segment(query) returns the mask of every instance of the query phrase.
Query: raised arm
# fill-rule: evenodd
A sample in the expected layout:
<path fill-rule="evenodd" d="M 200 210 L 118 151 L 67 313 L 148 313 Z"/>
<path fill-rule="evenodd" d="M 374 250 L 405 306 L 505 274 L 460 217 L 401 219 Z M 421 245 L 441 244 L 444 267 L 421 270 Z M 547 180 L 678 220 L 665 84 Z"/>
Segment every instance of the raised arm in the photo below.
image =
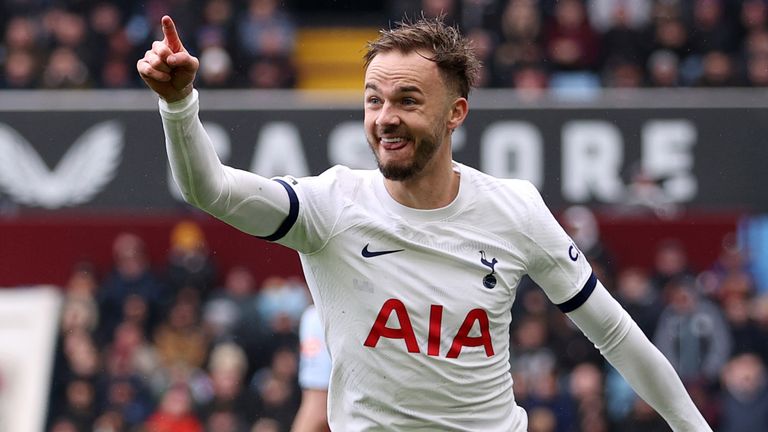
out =
<path fill-rule="evenodd" d="M 175 102 L 185 98 L 192 93 L 194 79 L 199 66 L 199 61 L 184 48 L 172 19 L 168 16 L 163 16 L 162 21 L 163 40 L 153 42 L 151 49 L 146 52 L 144 57 L 137 62 L 137 69 L 144 82 L 164 100 L 169 103 Z"/>
<path fill-rule="evenodd" d="M 162 118 L 168 155 L 173 176 L 185 199 L 191 204 L 244 231 L 254 235 L 272 239 L 288 215 L 291 205 L 289 198 L 290 187 L 255 174 L 223 165 L 220 161 L 209 138 L 198 117 L 199 107 L 198 94 L 193 85 L 200 62 L 184 48 L 173 21 L 170 17 L 164 16 L 162 20 L 163 40 L 154 42 L 143 58 L 137 62 L 137 70 L 144 81 L 159 97 L 159 107 Z"/>

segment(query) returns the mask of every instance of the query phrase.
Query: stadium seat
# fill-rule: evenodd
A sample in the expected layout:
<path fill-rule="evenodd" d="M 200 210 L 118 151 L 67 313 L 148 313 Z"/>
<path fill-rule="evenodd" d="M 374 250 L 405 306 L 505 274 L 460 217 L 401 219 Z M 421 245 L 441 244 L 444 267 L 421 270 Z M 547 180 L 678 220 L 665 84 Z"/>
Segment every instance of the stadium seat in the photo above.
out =
<path fill-rule="evenodd" d="M 295 57 L 298 76 L 297 87 L 301 89 L 362 89 L 363 68 L 363 58 L 366 43 L 377 36 L 377 28 L 325 27 L 301 28 L 297 35 L 297 43 Z"/>

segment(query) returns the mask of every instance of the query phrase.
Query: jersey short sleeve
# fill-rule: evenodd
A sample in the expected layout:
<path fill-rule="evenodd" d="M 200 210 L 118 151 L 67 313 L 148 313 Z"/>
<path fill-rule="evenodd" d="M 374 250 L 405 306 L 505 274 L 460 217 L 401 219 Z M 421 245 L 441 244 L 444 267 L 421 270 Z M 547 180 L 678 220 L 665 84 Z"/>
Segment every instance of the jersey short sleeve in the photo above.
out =
<path fill-rule="evenodd" d="M 528 220 L 527 232 L 530 240 L 530 253 L 528 264 L 528 274 L 544 291 L 550 300 L 565 312 L 569 312 L 577 307 L 586 300 L 594 286 L 595 281 L 591 267 L 586 258 L 555 218 L 544 202 L 540 194 L 532 184 L 528 183 L 525 192 L 528 196 L 530 216 Z"/>
<path fill-rule="evenodd" d="M 312 389 L 327 390 L 331 371 L 331 362 L 324 339 L 324 334 L 321 322 L 318 314 L 314 306 L 311 306 L 303 313 L 300 324 L 300 344 L 299 381 L 300 386 L 304 389 Z"/>

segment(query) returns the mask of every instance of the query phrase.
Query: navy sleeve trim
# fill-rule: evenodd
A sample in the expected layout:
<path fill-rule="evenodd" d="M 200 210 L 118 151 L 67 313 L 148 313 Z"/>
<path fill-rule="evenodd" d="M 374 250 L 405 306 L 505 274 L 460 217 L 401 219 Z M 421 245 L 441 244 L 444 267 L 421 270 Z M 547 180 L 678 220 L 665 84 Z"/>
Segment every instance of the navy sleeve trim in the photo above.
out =
<path fill-rule="evenodd" d="M 597 278 L 593 272 L 582 289 L 571 299 L 556 306 L 564 313 L 568 313 L 574 311 L 587 301 L 597 285 Z"/>
<path fill-rule="evenodd" d="M 269 236 L 262 237 L 258 236 L 256 237 L 269 241 L 276 241 L 284 237 L 293 226 L 298 218 L 299 204 L 298 196 L 291 186 L 286 182 L 279 179 L 274 179 L 285 188 L 288 194 L 290 203 L 290 208 L 288 214 L 282 223 L 278 228 L 275 233 Z"/>

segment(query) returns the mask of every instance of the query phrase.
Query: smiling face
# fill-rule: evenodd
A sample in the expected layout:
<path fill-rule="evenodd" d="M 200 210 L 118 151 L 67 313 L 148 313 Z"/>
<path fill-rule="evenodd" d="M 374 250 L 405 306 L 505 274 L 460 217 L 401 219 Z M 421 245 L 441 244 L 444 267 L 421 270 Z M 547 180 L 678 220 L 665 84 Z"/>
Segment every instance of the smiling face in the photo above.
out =
<path fill-rule="evenodd" d="M 416 52 L 404 53 L 397 51 L 390 51 L 377 54 L 369 64 L 365 76 L 365 129 L 367 138 L 382 173 L 388 180 L 403 181 L 418 177 L 428 167 L 434 165 L 436 158 L 450 163 L 450 134 L 463 120 L 466 114 L 466 99 L 456 96 L 454 92 L 449 91 L 436 64 Z"/>

